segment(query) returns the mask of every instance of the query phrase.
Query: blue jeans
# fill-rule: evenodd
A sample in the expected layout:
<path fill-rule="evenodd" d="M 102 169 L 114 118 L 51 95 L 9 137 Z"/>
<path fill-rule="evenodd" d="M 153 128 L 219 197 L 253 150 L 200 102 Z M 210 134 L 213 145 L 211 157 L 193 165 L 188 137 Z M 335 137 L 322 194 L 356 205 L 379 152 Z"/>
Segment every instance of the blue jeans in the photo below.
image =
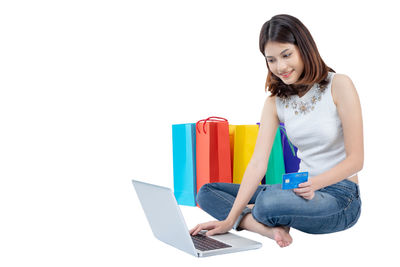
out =
<path fill-rule="evenodd" d="M 234 229 L 241 230 L 238 226 L 244 215 L 251 212 L 255 220 L 269 227 L 284 226 L 288 226 L 307 233 L 318 234 L 330 233 L 344 230 L 353 226 L 357 221 L 360 215 L 361 209 L 361 203 L 359 185 L 346 179 L 337 183 L 315 191 L 315 197 L 311 200 L 307 200 L 297 195 L 291 190 L 282 190 L 280 184 L 272 185 L 260 185 L 248 204 L 255 204 L 252 210 L 246 207 L 235 224 Z M 218 183 L 210 183 L 204 185 L 199 191 L 197 197 L 197 202 L 202 209 L 215 218 L 219 220 L 224 220 L 228 215 L 232 207 L 239 190 L 240 184 Z"/>

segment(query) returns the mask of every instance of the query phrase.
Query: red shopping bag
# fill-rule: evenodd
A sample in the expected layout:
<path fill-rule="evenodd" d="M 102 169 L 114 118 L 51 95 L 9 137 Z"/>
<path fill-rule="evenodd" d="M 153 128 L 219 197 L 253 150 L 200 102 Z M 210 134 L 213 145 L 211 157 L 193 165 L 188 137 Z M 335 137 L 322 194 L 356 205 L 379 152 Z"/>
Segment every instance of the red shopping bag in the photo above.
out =
<path fill-rule="evenodd" d="M 197 181 L 197 193 L 203 184 L 219 182 L 232 183 L 231 157 L 230 152 L 229 125 L 226 119 L 218 117 L 209 117 L 209 118 L 201 120 L 196 123 L 196 159 Z"/>

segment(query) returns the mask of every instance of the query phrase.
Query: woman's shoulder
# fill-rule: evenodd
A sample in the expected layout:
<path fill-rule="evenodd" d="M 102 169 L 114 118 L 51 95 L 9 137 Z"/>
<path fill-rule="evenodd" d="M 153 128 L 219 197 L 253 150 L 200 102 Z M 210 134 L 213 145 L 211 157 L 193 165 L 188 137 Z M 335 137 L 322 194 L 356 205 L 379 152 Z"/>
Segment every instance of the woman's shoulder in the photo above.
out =
<path fill-rule="evenodd" d="M 273 95 L 268 95 L 265 100 L 264 104 L 263 113 L 270 113 L 274 115 L 275 116 L 277 116 L 278 112 L 277 111 L 277 103 L 275 102 L 279 101 L 279 97 L 275 96 L 277 95 L 271 96 Z"/>
<path fill-rule="evenodd" d="M 331 88 L 332 97 L 335 104 L 336 106 L 339 100 L 349 95 L 350 94 L 354 94 L 356 91 L 355 87 L 351 79 L 348 75 L 339 73 L 335 73 L 335 74 L 332 81 Z"/>
<path fill-rule="evenodd" d="M 342 83 L 347 81 L 351 81 L 350 77 L 348 75 L 340 73 L 334 73 L 333 79 L 332 83 L 336 82 L 337 83 Z"/>
<path fill-rule="evenodd" d="M 266 99 L 265 100 L 265 105 L 267 105 L 271 107 L 272 109 L 276 109 L 276 101 L 280 98 L 275 95 L 273 97 L 272 95 L 268 95 Z"/>

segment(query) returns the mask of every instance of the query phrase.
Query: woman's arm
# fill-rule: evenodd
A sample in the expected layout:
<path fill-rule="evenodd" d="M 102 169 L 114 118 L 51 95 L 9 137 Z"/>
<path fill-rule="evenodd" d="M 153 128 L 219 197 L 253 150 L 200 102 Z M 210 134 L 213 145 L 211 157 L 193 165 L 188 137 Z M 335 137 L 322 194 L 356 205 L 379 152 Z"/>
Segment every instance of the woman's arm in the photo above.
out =
<path fill-rule="evenodd" d="M 261 180 L 264 176 L 267 168 L 270 153 L 274 140 L 279 122 L 276 110 L 275 97 L 268 97 L 265 101 L 260 123 L 260 127 L 252 157 L 246 169 L 236 198 L 233 206 L 227 218 L 223 221 L 213 221 L 197 225 L 189 232 L 193 235 L 195 235 L 202 230 L 209 230 L 206 235 L 211 235 L 220 233 L 224 233 L 230 230 L 241 213 L 248 203 L 255 192 Z"/>
<path fill-rule="evenodd" d="M 259 133 L 258 134 L 255 147 L 254 152 L 244 174 L 241 185 L 233 206 L 226 220 L 233 224 L 237 219 L 252 197 L 258 187 L 259 184 L 266 172 L 270 153 L 276 133 L 279 122 L 276 110 L 275 97 L 268 97 L 265 102 L 261 117 Z"/>
<path fill-rule="evenodd" d="M 332 95 L 337 108 L 338 113 L 342 123 L 346 154 L 346 158 L 341 162 L 332 168 L 325 172 L 312 178 L 311 182 L 307 182 L 299 185 L 299 189 L 293 190 L 300 195 L 310 200 L 313 196 L 313 191 L 320 189 L 343 180 L 357 173 L 363 168 L 364 156 L 363 133 L 363 127 L 361 107 L 359 97 L 355 87 L 351 80 L 348 76 L 341 74 L 336 74 L 332 83 Z M 306 195 L 307 189 L 310 185 L 312 193 L 311 195 L 309 191 Z"/>

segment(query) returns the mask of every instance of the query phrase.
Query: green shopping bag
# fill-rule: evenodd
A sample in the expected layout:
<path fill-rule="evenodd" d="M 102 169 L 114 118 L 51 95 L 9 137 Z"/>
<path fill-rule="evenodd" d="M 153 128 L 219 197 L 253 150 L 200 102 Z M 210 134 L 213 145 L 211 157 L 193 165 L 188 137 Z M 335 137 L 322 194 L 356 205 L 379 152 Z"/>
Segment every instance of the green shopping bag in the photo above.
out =
<path fill-rule="evenodd" d="M 279 126 L 278 128 L 275 137 L 274 141 L 269 158 L 268 165 L 265 178 L 265 184 L 281 184 L 282 182 L 282 175 L 285 174 L 285 167 L 284 162 L 282 145 L 281 140 L 281 136 Z"/>

